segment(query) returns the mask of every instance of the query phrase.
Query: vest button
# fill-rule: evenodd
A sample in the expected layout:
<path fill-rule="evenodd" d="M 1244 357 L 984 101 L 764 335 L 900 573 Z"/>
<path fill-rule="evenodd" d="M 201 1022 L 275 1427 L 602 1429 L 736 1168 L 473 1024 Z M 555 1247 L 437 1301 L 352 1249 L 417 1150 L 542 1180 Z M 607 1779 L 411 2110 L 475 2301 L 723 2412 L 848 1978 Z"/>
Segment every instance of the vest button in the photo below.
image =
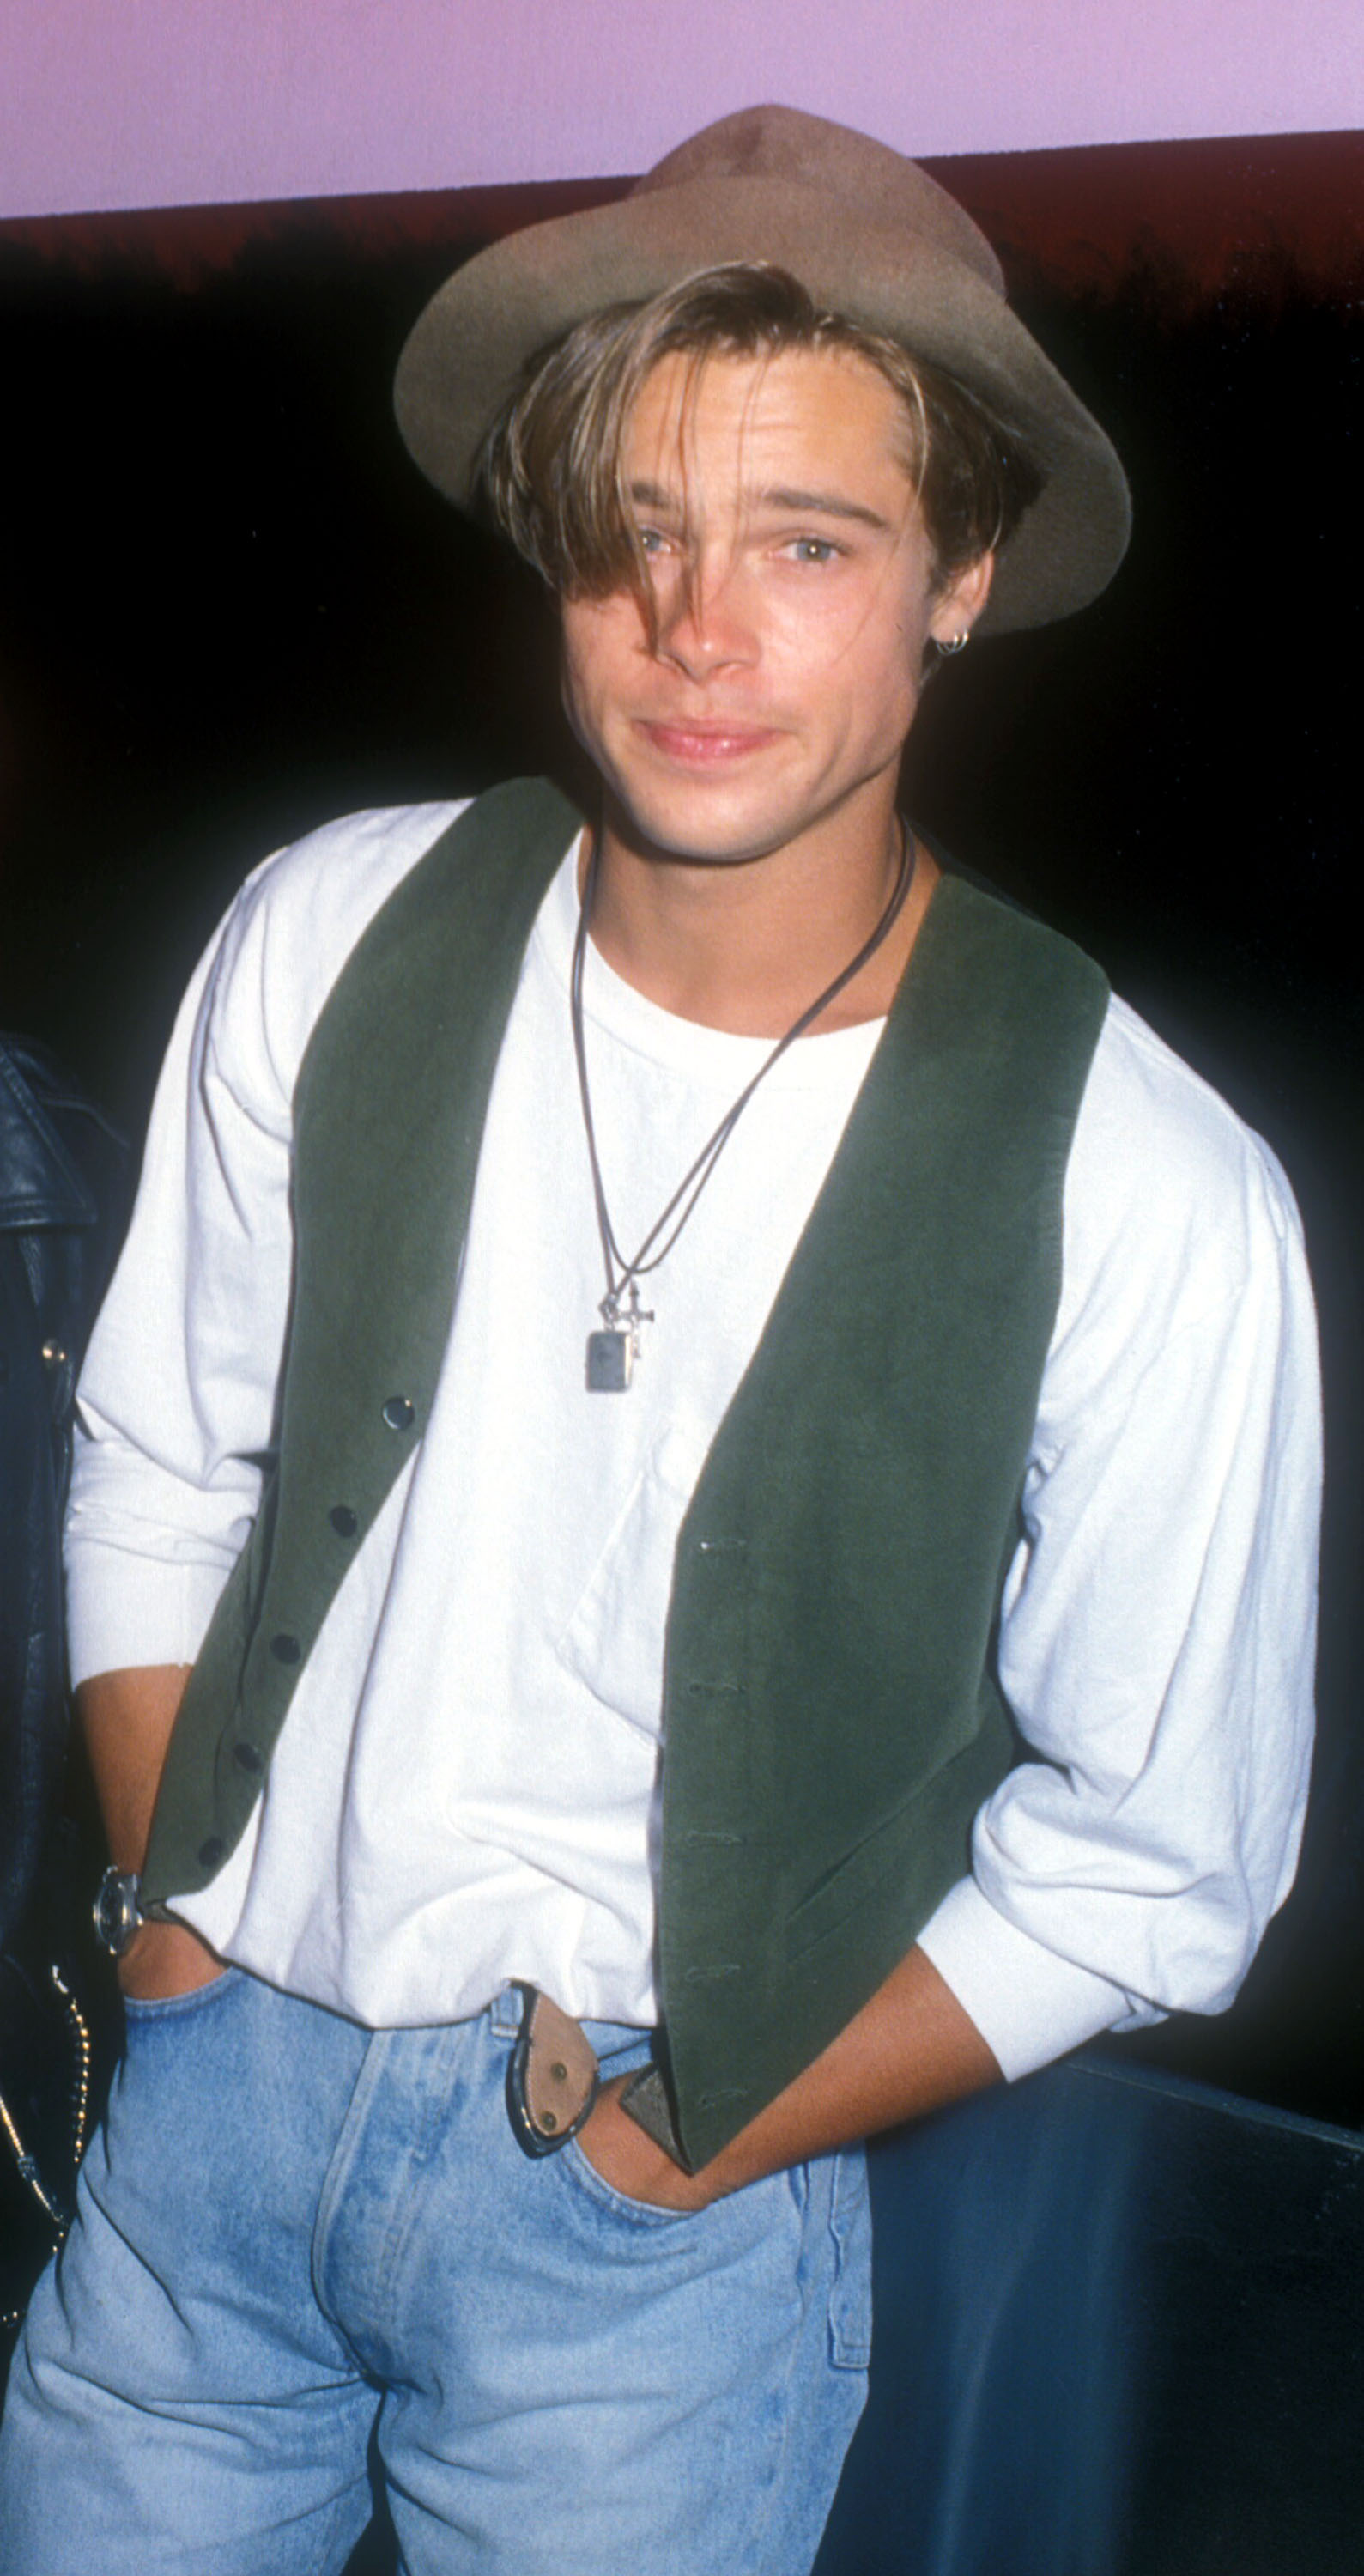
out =
<path fill-rule="evenodd" d="M 260 1772 L 263 1767 L 263 1758 L 258 1748 L 249 1742 L 239 1741 L 234 1748 L 234 1758 L 238 1766 L 244 1771 L 254 1774 Z"/>
<path fill-rule="evenodd" d="M 392 1396 L 382 1406 L 382 1417 L 387 1427 L 395 1431 L 403 1431 L 411 1428 L 415 1419 L 415 1409 L 411 1401 L 403 1396 Z"/>
<path fill-rule="evenodd" d="M 221 1837 L 211 1836 L 200 1847 L 198 1856 L 200 1864 L 208 1869 L 215 1869 L 224 1857 L 225 1845 Z"/>
<path fill-rule="evenodd" d="M 347 1506 L 338 1504 L 329 1511 L 330 1525 L 337 1534 L 344 1538 L 354 1537 L 358 1529 L 358 1519 L 354 1510 Z"/>
<path fill-rule="evenodd" d="M 290 1666 L 297 1664 L 301 1660 L 302 1650 L 299 1639 L 286 1631 L 274 1636 L 270 1643 L 270 1651 L 274 1658 L 283 1664 Z"/>

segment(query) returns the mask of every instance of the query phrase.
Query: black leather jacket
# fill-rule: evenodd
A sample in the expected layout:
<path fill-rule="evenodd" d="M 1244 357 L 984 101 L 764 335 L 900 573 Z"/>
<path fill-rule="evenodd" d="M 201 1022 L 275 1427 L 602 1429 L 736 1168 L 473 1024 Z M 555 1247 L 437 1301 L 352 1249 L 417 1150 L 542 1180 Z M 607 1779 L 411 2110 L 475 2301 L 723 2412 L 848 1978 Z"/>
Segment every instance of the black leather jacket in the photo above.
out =
<path fill-rule="evenodd" d="M 61 1607 L 60 1532 L 67 1485 L 76 1372 L 87 1333 L 110 1269 L 124 1210 L 126 1150 L 120 1138 L 42 1049 L 0 1036 L 0 1949 L 10 1937 L 27 1902 L 60 1787 L 67 1719 Z"/>

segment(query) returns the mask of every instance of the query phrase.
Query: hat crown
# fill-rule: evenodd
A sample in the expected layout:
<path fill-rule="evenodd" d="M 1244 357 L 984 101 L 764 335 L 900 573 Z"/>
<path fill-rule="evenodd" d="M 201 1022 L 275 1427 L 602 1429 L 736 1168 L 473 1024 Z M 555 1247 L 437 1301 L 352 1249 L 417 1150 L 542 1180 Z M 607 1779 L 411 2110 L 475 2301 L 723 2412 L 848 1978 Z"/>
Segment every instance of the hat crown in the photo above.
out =
<path fill-rule="evenodd" d="M 863 223 L 883 229 L 902 228 L 972 269 L 996 294 L 1004 295 L 1004 275 L 991 245 L 968 213 L 917 164 L 887 145 L 841 125 L 789 107 L 772 104 L 742 110 L 715 122 L 677 147 L 636 183 L 631 196 L 726 179 L 784 181 L 853 205 Z"/>

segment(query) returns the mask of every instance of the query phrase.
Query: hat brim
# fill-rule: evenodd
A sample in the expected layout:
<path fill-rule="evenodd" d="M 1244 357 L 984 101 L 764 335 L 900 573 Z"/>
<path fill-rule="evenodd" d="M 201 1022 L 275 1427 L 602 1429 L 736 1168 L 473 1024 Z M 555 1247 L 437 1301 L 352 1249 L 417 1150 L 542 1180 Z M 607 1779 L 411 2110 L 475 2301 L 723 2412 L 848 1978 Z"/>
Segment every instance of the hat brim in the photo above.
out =
<path fill-rule="evenodd" d="M 862 219 L 848 203 L 782 178 L 718 177 L 651 190 L 514 233 L 476 256 L 437 293 L 410 333 L 395 380 L 395 403 L 400 432 L 423 473 L 462 510 L 471 509 L 476 458 L 488 426 L 519 381 L 526 360 L 604 304 L 647 298 L 697 270 L 732 261 L 764 259 L 791 271 L 818 302 L 951 372 L 1022 437 L 1045 482 L 1002 554 L 980 632 L 1039 625 L 1075 612 L 1105 588 L 1123 557 L 1131 524 L 1127 482 L 1112 444 L 999 294 L 965 262 L 923 236 Z"/>

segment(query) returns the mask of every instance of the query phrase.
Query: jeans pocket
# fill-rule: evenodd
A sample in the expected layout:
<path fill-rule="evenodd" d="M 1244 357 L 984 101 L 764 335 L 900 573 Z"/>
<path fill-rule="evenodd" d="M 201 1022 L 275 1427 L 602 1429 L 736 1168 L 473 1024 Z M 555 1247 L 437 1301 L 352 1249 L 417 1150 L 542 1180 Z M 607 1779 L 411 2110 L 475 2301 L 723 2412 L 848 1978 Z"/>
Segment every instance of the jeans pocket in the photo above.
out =
<path fill-rule="evenodd" d="M 124 1995 L 122 1999 L 126 2025 L 129 2030 L 189 2019 L 240 1981 L 245 1972 L 228 1963 L 206 1982 L 187 1990 L 165 1996 L 135 1997 Z"/>
<path fill-rule="evenodd" d="M 593 2202 L 622 2220 L 643 2227 L 678 2227 L 695 2225 L 696 2221 L 707 2214 L 704 2210 L 688 2211 L 636 2199 L 620 2191 L 601 2174 L 575 2136 L 557 2154 L 553 2161 L 562 2167 L 564 2178 L 587 2194 Z"/>
<path fill-rule="evenodd" d="M 829 2348 L 831 2361 L 836 2368 L 865 2372 L 870 2362 L 872 2331 L 871 2260 L 871 2226 L 865 2155 L 860 2147 L 841 2150 L 835 2158 L 828 2221 L 835 2255 L 829 2306 Z"/>

